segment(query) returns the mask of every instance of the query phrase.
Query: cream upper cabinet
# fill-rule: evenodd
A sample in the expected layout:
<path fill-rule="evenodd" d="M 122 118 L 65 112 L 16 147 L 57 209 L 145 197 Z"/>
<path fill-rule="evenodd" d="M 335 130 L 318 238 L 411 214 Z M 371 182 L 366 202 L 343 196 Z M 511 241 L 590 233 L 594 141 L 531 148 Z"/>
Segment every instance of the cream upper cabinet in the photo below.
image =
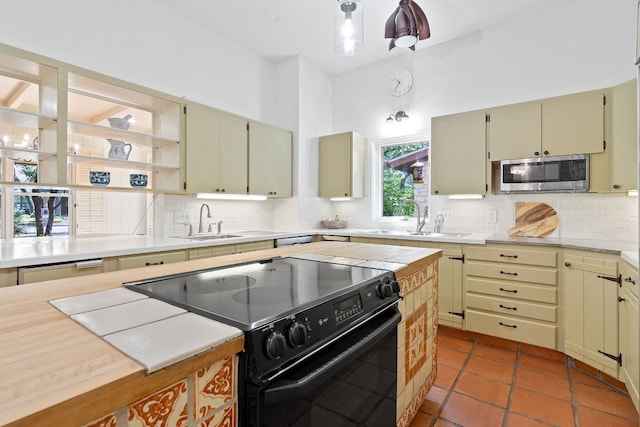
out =
<path fill-rule="evenodd" d="M 286 130 L 267 125 L 259 122 L 251 121 L 249 127 L 249 194 L 256 195 L 263 195 L 273 198 L 284 198 L 292 196 L 292 133 Z"/>
<path fill-rule="evenodd" d="M 190 103 L 186 106 L 186 138 L 187 144 L 186 157 L 187 191 L 191 193 L 205 192 L 210 193 L 247 194 L 248 171 L 247 166 L 248 139 L 247 128 L 247 120 L 241 117 L 233 115 L 200 104 Z"/>
<path fill-rule="evenodd" d="M 324 136 L 319 138 L 319 196 L 324 198 L 343 197 L 359 198 L 364 196 L 365 166 L 365 137 L 355 132 L 347 132 L 339 134 Z"/>
<path fill-rule="evenodd" d="M 620 278 L 618 271 L 618 256 L 575 250 L 564 250 L 562 270 L 562 293 L 564 320 L 564 352 L 572 357 L 614 377 L 618 376 L 619 353 L 618 340 L 618 313 L 619 307 L 618 294 Z"/>
<path fill-rule="evenodd" d="M 550 156 L 590 153 L 599 153 L 604 151 L 604 135 L 605 101 L 606 90 L 596 90 L 546 99 L 542 100 L 542 148 L 541 155 Z"/>
<path fill-rule="evenodd" d="M 430 145 L 431 157 L 431 190 L 433 194 L 445 195 L 452 194 L 483 194 L 488 191 L 487 182 L 487 166 L 485 136 L 486 115 L 484 111 L 474 111 L 463 113 L 431 118 L 431 141 Z"/>
<path fill-rule="evenodd" d="M 523 158 L 538 156 L 541 150 L 542 137 L 541 118 L 541 102 L 529 102 L 498 107 L 487 110 L 487 147 L 489 160 L 494 161 Z"/>
<path fill-rule="evenodd" d="M 624 191 L 638 190 L 637 175 L 638 168 L 637 155 L 637 81 L 635 79 L 612 88 L 612 101 L 613 119 L 611 125 L 611 139 L 608 143 L 611 149 L 611 191 Z"/>

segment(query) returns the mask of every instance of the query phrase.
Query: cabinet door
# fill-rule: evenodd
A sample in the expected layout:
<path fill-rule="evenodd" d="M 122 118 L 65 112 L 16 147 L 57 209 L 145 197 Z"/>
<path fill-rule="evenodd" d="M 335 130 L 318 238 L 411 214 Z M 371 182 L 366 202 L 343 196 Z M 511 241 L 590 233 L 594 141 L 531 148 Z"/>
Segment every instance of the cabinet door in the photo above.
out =
<path fill-rule="evenodd" d="M 612 98 L 613 120 L 611 124 L 611 140 L 607 142 L 611 149 L 611 191 L 621 191 L 625 192 L 638 189 L 637 178 L 638 165 L 637 160 L 637 108 L 636 79 L 612 88 Z"/>
<path fill-rule="evenodd" d="M 447 245 L 429 244 L 430 247 L 439 248 L 443 249 L 443 256 L 438 260 L 439 266 L 438 293 L 438 324 L 459 328 L 462 328 L 463 320 L 463 291 L 462 287 L 463 277 L 462 250 L 459 245 Z"/>
<path fill-rule="evenodd" d="M 352 170 L 354 151 L 354 133 L 349 132 L 334 135 L 330 135 L 321 137 L 319 143 L 319 195 L 324 198 L 339 197 L 362 197 L 358 190 L 354 195 L 353 186 L 353 175 Z M 357 152 L 356 155 L 364 154 Z"/>
<path fill-rule="evenodd" d="M 218 164 L 220 115 L 217 110 L 203 105 L 195 104 L 188 104 L 187 108 L 186 121 L 186 171 L 187 189 L 189 193 L 206 192 L 213 192 L 219 187 L 218 176 Z"/>
<path fill-rule="evenodd" d="M 454 194 L 483 194 L 487 191 L 486 176 L 487 161 L 486 156 L 485 131 L 486 116 L 483 110 L 432 118 L 431 159 L 431 183 L 432 193 L 441 195 Z"/>
<path fill-rule="evenodd" d="M 640 348 L 640 330 L 639 326 L 640 318 L 638 303 L 638 298 L 631 291 L 628 285 L 623 286 L 623 299 L 620 304 L 620 351 L 622 355 L 622 363 L 620 379 L 625 382 L 628 391 L 637 410 L 639 409 L 639 396 L 640 364 L 638 348 Z"/>
<path fill-rule="evenodd" d="M 487 141 L 489 153 L 489 160 L 494 161 L 540 156 L 541 144 L 541 102 L 531 102 L 494 108 L 488 111 L 489 118 L 487 124 Z"/>
<path fill-rule="evenodd" d="M 248 153 L 248 142 L 247 119 L 220 111 L 219 136 L 219 150 L 217 159 L 219 190 L 224 193 L 241 194 L 247 194 L 248 174 L 248 167 L 247 163 Z"/>
<path fill-rule="evenodd" d="M 601 90 L 592 91 L 551 98 L 542 101 L 542 155 L 556 156 L 569 154 L 598 153 L 604 151 L 604 100 L 605 92 Z"/>
<path fill-rule="evenodd" d="M 595 257 L 574 252 L 565 254 L 563 272 L 563 299 L 565 346 L 565 353 L 614 377 L 618 377 L 618 363 L 607 355 L 618 357 L 618 284 L 602 277 L 617 277 L 617 262 L 610 259 Z"/>
<path fill-rule="evenodd" d="M 269 197 L 291 197 L 292 193 L 292 137 L 290 132 L 257 122 L 251 122 L 249 132 L 249 193 L 256 195 L 265 195 Z"/>

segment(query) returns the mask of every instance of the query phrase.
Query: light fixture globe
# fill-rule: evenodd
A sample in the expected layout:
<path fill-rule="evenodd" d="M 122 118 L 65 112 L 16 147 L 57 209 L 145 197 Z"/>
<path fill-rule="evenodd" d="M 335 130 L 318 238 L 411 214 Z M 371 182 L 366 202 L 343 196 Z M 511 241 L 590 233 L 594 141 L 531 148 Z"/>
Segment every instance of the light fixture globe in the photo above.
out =
<path fill-rule="evenodd" d="M 363 6 L 361 0 L 337 0 L 337 6 L 335 10 L 334 19 L 335 52 L 344 56 L 350 56 L 355 55 L 361 52 L 363 48 Z"/>

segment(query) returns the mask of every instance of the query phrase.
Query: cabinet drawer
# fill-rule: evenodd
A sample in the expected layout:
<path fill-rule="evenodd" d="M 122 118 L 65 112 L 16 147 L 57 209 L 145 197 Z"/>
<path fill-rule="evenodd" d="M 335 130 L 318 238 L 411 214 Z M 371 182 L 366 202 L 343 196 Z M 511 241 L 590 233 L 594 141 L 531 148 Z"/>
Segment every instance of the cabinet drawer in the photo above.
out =
<path fill-rule="evenodd" d="M 264 249 L 270 249 L 274 248 L 274 244 L 273 240 L 269 240 L 265 241 L 251 242 L 236 244 L 235 249 L 236 253 L 241 253 L 254 251 Z"/>
<path fill-rule="evenodd" d="M 235 245 L 220 245 L 216 246 L 194 249 L 188 251 L 188 256 L 189 260 L 200 259 L 204 258 L 220 256 L 235 253 Z"/>
<path fill-rule="evenodd" d="M 477 277 L 468 277 L 466 283 L 466 291 L 505 297 L 511 297 L 523 300 L 547 303 L 557 304 L 557 287 L 503 281 L 488 279 Z"/>
<path fill-rule="evenodd" d="M 124 257 L 118 258 L 117 262 L 118 270 L 128 269 L 148 266 L 153 265 L 164 264 L 185 261 L 186 259 L 186 255 L 184 251 L 173 251 L 171 252 L 166 252 L 141 255 Z"/>
<path fill-rule="evenodd" d="M 623 285 L 626 288 L 634 295 L 637 297 L 639 296 L 638 287 L 640 286 L 638 282 L 638 270 L 629 264 L 623 261 L 622 265 L 621 270 Z"/>
<path fill-rule="evenodd" d="M 557 267 L 557 251 L 552 249 L 524 249 L 516 245 L 494 246 L 489 246 L 469 245 L 467 248 L 467 258 L 470 260 L 477 260 L 516 264 L 521 264 L 552 267 Z"/>
<path fill-rule="evenodd" d="M 478 276 L 522 282 L 540 283 L 550 285 L 557 285 L 557 269 L 553 268 L 526 266 L 516 264 L 506 265 L 503 264 L 469 261 L 466 268 L 467 276 Z"/>
<path fill-rule="evenodd" d="M 0 270 L 0 287 L 13 286 L 17 284 L 17 272 L 16 268 L 9 268 Z"/>
<path fill-rule="evenodd" d="M 24 284 L 59 279 L 76 277 L 104 272 L 102 259 L 94 260 L 83 261 L 54 265 L 20 268 L 18 270 L 18 284 Z"/>
<path fill-rule="evenodd" d="M 556 322 L 557 318 L 557 309 L 555 305 L 547 305 L 528 302 L 505 298 L 500 298 L 476 294 L 468 293 L 466 297 L 468 307 L 489 311 L 506 315 L 522 317 L 551 322 Z"/>
<path fill-rule="evenodd" d="M 480 312 L 470 309 L 465 312 L 466 326 L 468 330 L 512 340 L 554 349 L 556 348 L 556 333 L 557 327 L 554 325 L 523 319 L 516 319 L 512 317 Z"/>

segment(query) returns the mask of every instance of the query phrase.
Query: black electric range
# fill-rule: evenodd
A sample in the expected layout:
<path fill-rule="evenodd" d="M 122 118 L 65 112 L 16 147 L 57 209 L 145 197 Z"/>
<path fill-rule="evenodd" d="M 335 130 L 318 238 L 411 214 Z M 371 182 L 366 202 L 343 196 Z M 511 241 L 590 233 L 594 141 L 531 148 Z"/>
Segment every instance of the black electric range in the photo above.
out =
<path fill-rule="evenodd" d="M 400 317 L 397 307 L 399 288 L 393 271 L 292 257 L 278 257 L 259 261 L 156 278 L 124 284 L 127 288 L 181 307 L 187 310 L 241 329 L 245 332 L 245 351 L 241 354 L 239 367 L 241 407 L 240 425 L 272 425 L 258 419 L 271 411 L 282 412 L 271 401 L 293 398 L 322 379 L 331 377 L 330 371 L 351 362 L 356 349 L 364 355 L 385 337 L 384 353 L 395 352 L 395 330 Z M 291 389 L 288 379 L 285 387 L 271 390 L 270 384 L 280 384 L 286 374 L 302 370 L 322 372 L 312 380 L 302 380 L 302 389 Z M 396 367 L 394 362 L 389 364 L 394 377 Z M 313 420 L 319 416 L 314 412 Z"/>

